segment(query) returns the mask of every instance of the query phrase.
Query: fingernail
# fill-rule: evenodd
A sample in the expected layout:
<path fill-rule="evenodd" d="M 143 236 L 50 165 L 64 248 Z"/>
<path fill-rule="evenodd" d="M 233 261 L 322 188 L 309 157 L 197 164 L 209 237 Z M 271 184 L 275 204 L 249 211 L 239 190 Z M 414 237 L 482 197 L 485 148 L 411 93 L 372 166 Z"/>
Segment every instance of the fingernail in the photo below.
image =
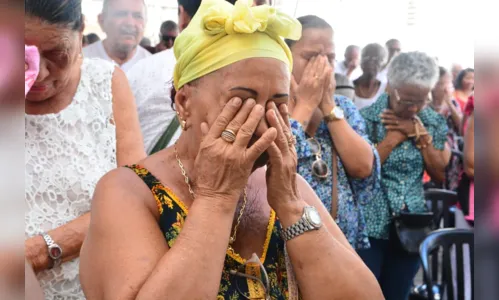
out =
<path fill-rule="evenodd" d="M 257 103 L 256 102 L 254 99 L 250 98 L 246 100 L 246 101 L 248 105 L 253 106 Z"/>
<path fill-rule="evenodd" d="M 288 108 L 286 104 L 281 104 L 280 107 L 281 112 L 285 114 L 288 114 Z"/>
<path fill-rule="evenodd" d="M 255 106 L 255 108 L 257 112 L 261 112 L 265 110 L 264 109 L 262 105 L 258 104 Z"/>
<path fill-rule="evenodd" d="M 242 101 L 240 98 L 234 98 L 233 103 L 235 103 L 233 104 L 237 106 L 241 105 Z"/>

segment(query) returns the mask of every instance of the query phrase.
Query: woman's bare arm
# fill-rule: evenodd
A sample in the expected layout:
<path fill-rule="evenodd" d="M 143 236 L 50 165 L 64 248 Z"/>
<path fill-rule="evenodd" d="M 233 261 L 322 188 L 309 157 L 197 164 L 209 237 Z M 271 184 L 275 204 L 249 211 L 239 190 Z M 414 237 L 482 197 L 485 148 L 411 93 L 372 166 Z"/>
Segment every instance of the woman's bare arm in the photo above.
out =
<path fill-rule="evenodd" d="M 469 177 L 474 178 L 474 116 L 472 115 L 469 120 L 467 130 L 466 128 L 464 147 L 464 170 Z"/>
<path fill-rule="evenodd" d="M 306 204 L 316 207 L 322 216 L 324 225 L 320 230 L 308 232 L 287 242 L 287 248 L 295 271 L 301 294 L 304 300 L 321 299 L 367 299 L 371 300 L 384 299 L 379 285 L 371 272 L 352 248 L 343 234 L 320 201 L 312 189 L 304 179 L 298 176 L 297 181 L 300 193 Z M 301 211 L 297 214 L 279 214 L 280 219 L 285 228 L 293 224 L 301 217 Z"/>
<path fill-rule="evenodd" d="M 169 249 L 157 221 L 158 216 L 157 207 L 151 193 L 131 170 L 117 169 L 105 176 L 98 185 L 94 196 L 89 234 L 82 249 L 80 269 L 80 276 L 83 288 L 88 299 L 116 300 L 149 299 L 215 299 L 218 293 L 224 261 L 237 201 L 226 201 L 219 199 L 196 198 L 189 210 L 189 215 L 173 247 Z M 149 198 L 150 204 L 145 204 Z"/>
<path fill-rule="evenodd" d="M 117 151 L 117 160 L 118 166 L 122 166 L 135 163 L 145 158 L 146 154 L 135 101 L 132 92 L 125 74 L 121 69 L 116 68 L 113 75 L 112 83 L 113 105 L 113 114 L 116 127 Z"/>

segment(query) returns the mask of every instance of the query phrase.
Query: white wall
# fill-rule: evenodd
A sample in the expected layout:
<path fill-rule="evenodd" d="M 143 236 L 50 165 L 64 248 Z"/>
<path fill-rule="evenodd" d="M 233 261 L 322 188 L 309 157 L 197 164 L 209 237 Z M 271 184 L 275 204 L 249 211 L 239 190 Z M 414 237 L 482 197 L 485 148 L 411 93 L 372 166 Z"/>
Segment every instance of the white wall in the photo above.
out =
<path fill-rule="evenodd" d="M 441 64 L 448 67 L 451 63 L 458 62 L 467 67 L 474 65 L 474 27 L 472 19 L 472 5 L 470 0 L 278 0 L 277 8 L 297 17 L 310 14 L 314 14 L 323 18 L 331 24 L 335 31 L 335 40 L 338 57 L 342 58 L 345 47 L 353 43 L 362 47 L 369 43 L 376 42 L 383 44 L 390 38 L 397 38 L 402 41 L 403 50 L 407 51 L 414 50 L 424 51 L 439 58 Z M 148 21 L 146 29 L 146 36 L 157 42 L 160 24 L 164 21 L 169 20 L 177 21 L 177 0 L 145 0 L 148 10 Z M 87 24 L 86 33 L 95 32 L 104 37 L 97 23 L 97 16 L 102 8 L 102 0 L 83 0 L 83 11 L 86 16 Z M 409 1 L 415 6 L 412 25 L 408 25 L 409 13 Z"/>

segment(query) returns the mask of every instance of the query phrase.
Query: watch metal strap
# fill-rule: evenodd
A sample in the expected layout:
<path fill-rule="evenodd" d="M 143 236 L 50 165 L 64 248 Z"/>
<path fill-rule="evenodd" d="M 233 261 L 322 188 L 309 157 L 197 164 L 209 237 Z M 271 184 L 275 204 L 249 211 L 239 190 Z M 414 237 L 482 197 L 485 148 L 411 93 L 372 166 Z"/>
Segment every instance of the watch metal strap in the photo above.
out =
<path fill-rule="evenodd" d="M 309 224 L 304 215 L 298 222 L 285 229 L 284 228 L 281 232 L 282 237 L 284 241 L 288 241 L 308 231 L 316 229 L 314 227 Z"/>
<path fill-rule="evenodd" d="M 48 248 L 49 256 L 53 263 L 50 268 L 57 267 L 61 264 L 62 260 L 62 250 L 59 245 L 55 243 L 55 242 L 51 237 L 51 236 L 46 233 L 43 233 L 42 236 Z M 60 253 L 58 258 L 52 258 L 56 255 L 50 251 L 54 250 L 54 249 Z"/>

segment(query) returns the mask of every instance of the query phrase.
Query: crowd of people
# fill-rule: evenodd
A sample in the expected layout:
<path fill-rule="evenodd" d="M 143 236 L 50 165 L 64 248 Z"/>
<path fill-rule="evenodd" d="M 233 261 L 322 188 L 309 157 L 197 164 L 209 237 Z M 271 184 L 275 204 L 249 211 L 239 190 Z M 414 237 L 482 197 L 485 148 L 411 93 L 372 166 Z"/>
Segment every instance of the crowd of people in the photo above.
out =
<path fill-rule="evenodd" d="M 401 246 L 393 219 L 403 213 L 426 213 L 425 185 L 466 191 L 459 204 L 471 226 L 474 221 L 474 70 L 454 65 L 450 71 L 438 65 L 436 58 L 421 52 L 404 52 L 400 40 L 347 47 L 342 60 L 336 54 L 334 29 L 325 20 L 313 15 L 294 18 L 276 10 L 267 1 L 235 0 L 178 0 L 178 24 L 167 20 L 160 27 L 160 42 L 155 46 L 143 38 L 147 17 L 144 1 L 105 0 L 98 20 L 107 37 L 103 40 L 82 33 L 84 26 L 80 0 L 25 1 L 26 87 L 25 143 L 26 191 L 26 266 L 34 274 L 45 299 L 375 299 L 406 300 L 420 266 L 418 256 Z M 463 189 L 463 177 L 467 177 L 467 189 Z"/>

